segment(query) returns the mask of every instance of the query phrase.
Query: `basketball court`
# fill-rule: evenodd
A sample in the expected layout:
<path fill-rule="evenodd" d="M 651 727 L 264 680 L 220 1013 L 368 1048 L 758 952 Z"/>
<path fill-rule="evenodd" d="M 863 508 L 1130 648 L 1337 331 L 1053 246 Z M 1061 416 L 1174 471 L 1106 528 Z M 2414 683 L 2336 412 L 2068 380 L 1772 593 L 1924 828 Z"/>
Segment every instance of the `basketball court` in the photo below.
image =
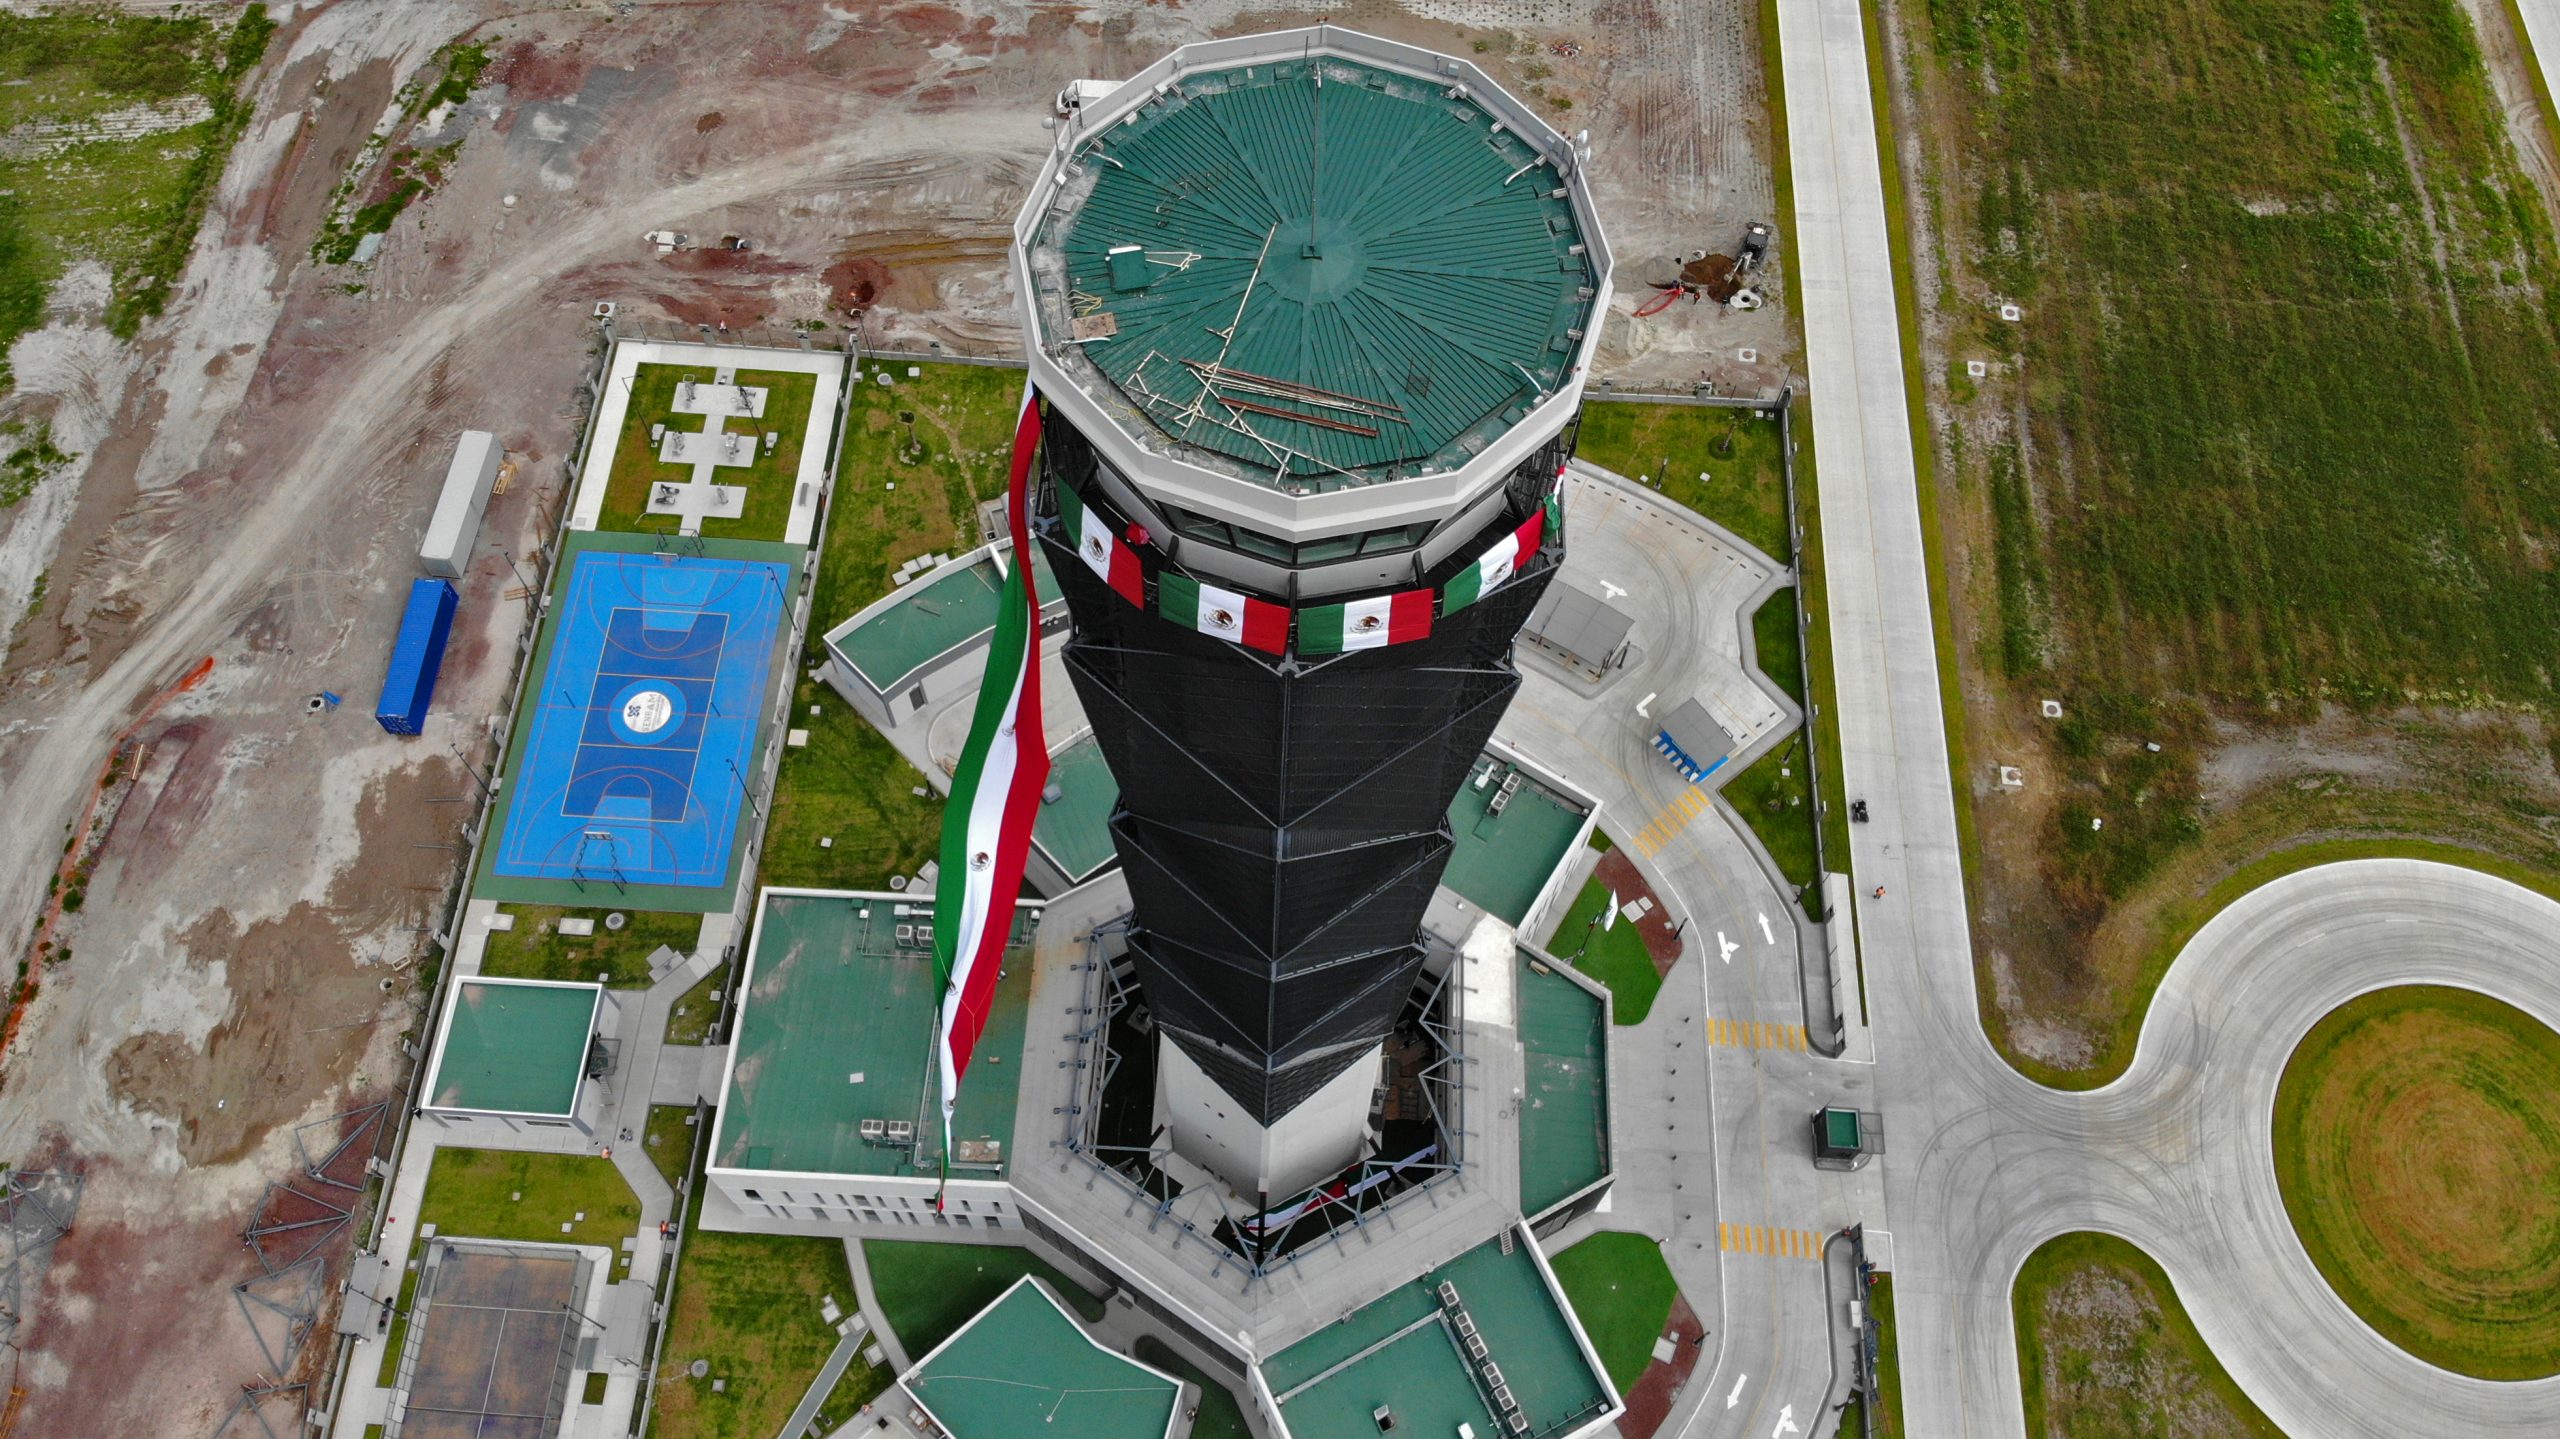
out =
<path fill-rule="evenodd" d="M 788 563 L 702 553 L 623 552 L 583 546 L 573 550 L 519 724 L 521 735 L 491 869 L 494 878 L 568 883 L 591 895 L 596 886 L 689 888 L 727 894 L 738 821 L 758 769 L 755 747 L 795 568 Z"/>
<path fill-rule="evenodd" d="M 386 1439 L 553 1439 L 562 1433 L 567 1392 L 587 1323 L 575 1309 L 585 1286 L 588 1261 L 574 1251 L 430 1240 L 412 1310 L 408 1340 Z"/>

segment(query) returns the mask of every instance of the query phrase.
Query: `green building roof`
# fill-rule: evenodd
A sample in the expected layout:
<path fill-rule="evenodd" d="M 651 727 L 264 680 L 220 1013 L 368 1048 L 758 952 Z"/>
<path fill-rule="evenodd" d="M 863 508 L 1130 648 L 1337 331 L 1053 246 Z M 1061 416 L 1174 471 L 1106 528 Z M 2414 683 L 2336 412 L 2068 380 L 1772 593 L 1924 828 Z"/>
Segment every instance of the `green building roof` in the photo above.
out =
<path fill-rule="evenodd" d="M 881 694 L 893 692 L 936 657 L 973 641 L 993 628 L 1000 608 L 1004 579 L 991 559 L 985 559 L 896 593 L 895 602 L 827 636 L 828 642 Z M 1046 557 L 1035 548 L 1033 576 L 1045 607 L 1063 602 L 1049 570 Z"/>
<path fill-rule="evenodd" d="M 1524 1053 L 1526 1095 L 1519 1116 L 1521 1147 L 1520 1183 L 1522 1211 L 1533 1218 L 1593 1184 L 1609 1173 L 1607 1067 L 1608 1018 L 1602 998 L 1551 965 L 1524 951 L 1518 978 L 1517 1022 Z"/>
<path fill-rule="evenodd" d="M 744 976 L 729 1076 L 710 1163 L 721 1168 L 827 1174 L 906 1175 L 938 1172 L 941 1140 L 934 1055 L 938 995 L 930 933 L 932 900 L 772 893 L 765 897 Z M 1031 910 L 1020 915 L 991 1018 L 977 1045 L 954 1118 L 954 1174 L 1000 1175 L 1012 1140 L 1022 1039 L 1030 984 Z M 896 1147 L 864 1139 L 859 1129 L 865 1119 L 915 1124 L 916 1144 Z"/>
<path fill-rule="evenodd" d="M 1178 1380 L 1098 1345 L 1036 1281 L 1026 1276 L 908 1372 L 903 1385 L 953 1439 L 1161 1439 L 1169 1433 L 1180 1388 Z"/>
<path fill-rule="evenodd" d="M 427 1108 L 564 1116 L 573 1112 L 601 994 L 599 985 L 465 977 L 456 986 L 427 1092 Z"/>
<path fill-rule="evenodd" d="M 1079 146 L 1088 183 L 1070 184 L 1040 225 L 1034 243 L 1062 255 L 1072 304 L 1084 355 L 1166 439 L 1229 457 L 1245 473 L 1310 487 L 1370 483 L 1459 466 L 1565 381 L 1596 302 L 1593 271 L 1563 181 L 1539 149 L 1448 86 L 1335 56 L 1184 73 L 1177 87 Z"/>
<path fill-rule="evenodd" d="M 1050 781 L 1060 792 L 1056 803 L 1044 803 L 1035 819 L 1034 842 L 1072 882 L 1079 882 L 1110 864 L 1116 856 L 1116 845 L 1108 829 L 1108 819 L 1118 800 L 1119 788 L 1097 741 L 1088 733 L 1053 754 Z"/>
<path fill-rule="evenodd" d="M 1447 810 L 1456 844 L 1441 883 L 1516 928 L 1574 844 L 1587 814 L 1525 776 L 1497 814 L 1492 809 L 1514 767 L 1489 755 L 1479 761 Z M 1481 789 L 1475 781 L 1487 778 Z"/>
<path fill-rule="evenodd" d="M 1535 1434 L 1562 1432 L 1611 1408 L 1611 1394 L 1579 1344 L 1564 1302 L 1515 1233 L 1505 1241 L 1489 1242 L 1397 1289 L 1263 1362 L 1263 1373 L 1294 1439 L 1374 1439 L 1380 1430 L 1372 1414 L 1382 1404 L 1393 1411 L 1398 1434 L 1454 1436 L 1463 1422 L 1485 1439 L 1512 1433 L 1497 1418 L 1478 1364 L 1469 1358 L 1436 1288 L 1450 1281 L 1486 1345 L 1486 1361 L 1495 1364 Z"/>

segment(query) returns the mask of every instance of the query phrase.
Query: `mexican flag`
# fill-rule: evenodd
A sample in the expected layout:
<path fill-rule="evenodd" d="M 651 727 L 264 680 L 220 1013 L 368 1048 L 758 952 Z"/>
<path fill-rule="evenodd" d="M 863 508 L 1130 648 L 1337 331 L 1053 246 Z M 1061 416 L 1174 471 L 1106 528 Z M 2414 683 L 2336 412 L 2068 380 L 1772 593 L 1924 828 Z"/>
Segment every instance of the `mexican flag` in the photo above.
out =
<path fill-rule="evenodd" d="M 1107 519 L 1085 507 L 1072 488 L 1061 482 L 1056 488 L 1065 537 L 1089 569 L 1129 603 L 1144 608 L 1143 576 L 1138 555 L 1112 532 Z"/>
<path fill-rule="evenodd" d="M 1539 551 L 1549 515 L 1559 506 L 1553 494 L 1510 534 L 1503 537 L 1480 556 L 1475 565 L 1453 577 L 1444 590 L 1446 611 L 1453 613 L 1483 598 L 1514 576 Z"/>
<path fill-rule="evenodd" d="M 1435 596 L 1428 590 L 1412 590 L 1339 604 L 1299 610 L 1299 647 L 1305 653 L 1320 654 L 1369 649 L 1426 638 L 1430 634 Z"/>
<path fill-rule="evenodd" d="M 1041 429 L 1036 399 L 1027 382 L 1011 460 L 1007 508 L 1013 549 L 969 737 L 958 764 L 946 812 L 935 898 L 934 948 L 942 990 L 937 1051 L 941 1083 L 945 1173 L 951 1151 L 951 1127 L 960 1084 L 991 1012 L 995 989 L 1020 894 L 1029 844 L 1050 765 L 1043 735 L 1039 681 L 1039 598 L 1034 589 L 1028 521 L 1028 480 Z"/>
<path fill-rule="evenodd" d="M 1204 634 L 1277 655 L 1285 650 L 1291 612 L 1286 608 L 1168 571 L 1158 578 L 1158 611 L 1164 618 Z"/>

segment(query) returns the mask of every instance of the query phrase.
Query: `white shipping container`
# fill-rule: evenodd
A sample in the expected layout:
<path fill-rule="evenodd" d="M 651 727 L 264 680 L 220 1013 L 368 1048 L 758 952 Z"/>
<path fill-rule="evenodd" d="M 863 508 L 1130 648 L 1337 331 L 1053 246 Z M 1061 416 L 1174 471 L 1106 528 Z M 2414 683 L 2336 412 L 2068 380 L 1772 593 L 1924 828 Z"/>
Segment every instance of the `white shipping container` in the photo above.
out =
<path fill-rule="evenodd" d="M 420 551 L 421 566 L 428 574 L 458 581 L 466 571 L 503 453 L 494 433 L 474 430 L 462 432 Z"/>

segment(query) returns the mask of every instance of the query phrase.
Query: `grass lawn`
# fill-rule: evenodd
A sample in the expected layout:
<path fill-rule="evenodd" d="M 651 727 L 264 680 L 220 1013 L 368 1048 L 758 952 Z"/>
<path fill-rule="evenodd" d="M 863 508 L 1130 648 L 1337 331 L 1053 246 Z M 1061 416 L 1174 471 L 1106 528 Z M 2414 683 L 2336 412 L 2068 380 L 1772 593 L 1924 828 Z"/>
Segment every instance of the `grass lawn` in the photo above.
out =
<path fill-rule="evenodd" d="M 1822 898 L 1815 874 L 1814 824 L 1809 774 L 1804 755 L 1805 730 L 1800 728 L 1794 737 L 1770 751 L 1725 784 L 1721 793 L 1767 848 L 1809 915 L 1819 918 Z"/>
<path fill-rule="evenodd" d="M 691 1107 L 675 1105 L 657 1105 L 650 1109 L 643 1134 L 645 1152 L 672 1188 L 686 1176 L 699 1127 L 686 1123 L 697 1112 Z"/>
<path fill-rule="evenodd" d="M 1752 410 L 1620 400 L 1588 395 L 1576 444 L 1576 456 L 1632 479 L 1650 476 L 1666 497 L 1720 524 L 1783 565 L 1788 559 L 1778 425 Z M 1730 434 L 1731 455 L 1718 454 Z"/>
<path fill-rule="evenodd" d="M 722 1006 L 714 994 L 725 994 L 725 988 L 731 977 L 731 967 L 724 965 L 716 968 L 676 1001 L 669 1013 L 664 1035 L 666 1043 L 698 1045 L 705 1042 L 711 1025 L 717 1020 Z"/>
<path fill-rule="evenodd" d="M 1152 1337 L 1139 1339 L 1133 1350 L 1135 1359 L 1198 1385 L 1200 1393 L 1198 1412 L 1189 1429 L 1191 1439 L 1252 1439 L 1236 1396 L 1221 1383 Z"/>
<path fill-rule="evenodd" d="M 2349 1307 L 2392 1342 L 2434 1365 L 2485 1380 L 2516 1381 L 2560 1374 L 2560 1035 L 2521 1011 L 2470 990 L 2406 985 L 2363 995 L 2325 1016 L 2294 1051 L 2277 1090 L 2273 1128 L 2274 1163 L 2288 1214 L 2316 1265 Z"/>
<path fill-rule="evenodd" d="M 993 1301 L 1025 1273 L 1038 1277 L 1089 1323 L 1101 1321 L 1106 1306 L 1050 1264 L 1020 1247 L 897 1241 L 865 1241 L 864 1252 L 884 1318 L 912 1359 L 920 1359 Z"/>
<path fill-rule="evenodd" d="M 1678 1289 L 1655 1241 L 1638 1234 L 1600 1232 L 1555 1255 L 1551 1267 L 1613 1383 L 1622 1394 L 1631 1389 L 1651 1361 L 1652 1346 L 1662 1334 Z"/>
<path fill-rule="evenodd" d="M 2078 1231 L 2052 1239 L 2031 1253 L 2016 1279 L 2013 1298 L 2027 1434 L 2085 1439 L 2147 1439 L 2166 1434 L 2211 1434 L 2243 1439 L 2285 1439 L 2234 1383 L 2197 1333 L 2159 1265 L 2139 1249 L 2111 1236 Z"/>
<path fill-rule="evenodd" d="M 436 1225 L 439 1236 L 592 1245 L 618 1252 L 621 1239 L 636 1235 L 641 1215 L 639 1202 L 610 1161 L 599 1157 L 442 1148 L 434 1156 L 418 1219 Z"/>
<path fill-rule="evenodd" d="M 856 1417 L 862 1408 L 888 1389 L 896 1376 L 887 1365 L 871 1366 L 857 1353 L 821 1404 L 815 1422 L 816 1433 L 830 1434 Z"/>
<path fill-rule="evenodd" d="M 747 487 L 745 514 L 732 519 L 706 519 L 701 530 L 706 537 L 778 541 L 784 539 L 804 446 L 823 443 L 831 416 L 816 415 L 818 434 L 810 434 L 817 377 L 809 373 L 740 369 L 735 383 L 768 390 L 763 417 L 732 416 L 724 420 L 724 433 L 739 433 L 756 443 L 756 457 L 746 466 L 716 468 L 714 483 Z M 675 516 L 646 514 L 652 484 L 688 481 L 694 468 L 661 461 L 649 435 L 654 424 L 672 431 L 703 431 L 707 416 L 675 413 L 674 405 L 682 380 L 711 383 L 716 367 L 709 365 L 640 364 L 632 377 L 630 398 L 598 520 L 599 530 L 674 533 L 680 524 Z M 760 438 L 769 431 L 780 436 L 772 452 L 763 451 Z"/>
<path fill-rule="evenodd" d="M 1557 925 L 1548 947 L 1554 955 L 1604 984 L 1613 994 L 1613 1015 L 1617 1025 L 1634 1025 L 1646 1016 L 1662 982 L 1634 926 L 1621 923 L 1604 929 L 1591 923 L 1607 909 L 1611 893 L 1596 877 L 1587 883 Z"/>
<path fill-rule="evenodd" d="M 808 745 L 784 750 L 761 858 L 761 884 L 881 889 L 893 874 L 911 874 L 938 849 L 945 802 L 924 776 L 831 689 L 803 678 L 796 693 L 791 725 L 809 730 Z"/>
<path fill-rule="evenodd" d="M 607 909 L 568 909 L 564 907 L 509 904 L 500 907 L 516 917 L 513 930 L 489 932 L 481 973 L 495 977 L 591 982 L 604 973 L 610 986 L 645 988 L 650 983 L 649 956 L 662 945 L 690 955 L 698 941 L 702 915 L 624 910 L 625 927 L 617 932 L 606 927 Z M 571 937 L 558 933 L 558 922 L 565 917 L 585 918 L 595 922 L 592 936 Z"/>
<path fill-rule="evenodd" d="M 1878 1326 L 1877 1385 L 1879 1392 L 1877 1433 L 1889 1439 L 1899 1439 L 1906 1433 L 1899 1390 L 1898 1348 L 1891 1275 L 1878 1275 L 1870 1286 L 1869 1311 Z"/>
<path fill-rule="evenodd" d="M 670 1308 L 652 1434 L 657 1439 L 727 1439 L 776 1435 L 840 1338 L 822 1318 L 822 1299 L 831 1296 L 846 1313 L 857 1307 L 843 1241 L 805 1237 L 732 1234 L 700 1230 L 697 1225 L 686 1236 Z M 699 1359 L 709 1364 L 705 1378 L 690 1378 L 690 1366 Z"/>
<path fill-rule="evenodd" d="M 2037 1077 L 2104 1082 L 2147 995 L 2136 936 L 2111 933 L 2120 915 L 2191 895 L 2271 848 L 2259 808 L 2288 802 L 2293 774 L 2217 768 L 2226 744 L 2280 747 L 2337 708 L 2367 718 L 2365 737 L 2405 719 L 2444 749 L 2467 745 L 2487 717 L 2560 699 L 2549 636 L 2560 629 L 2560 577 L 2545 553 L 2560 529 L 2560 456 L 2542 418 L 2560 411 L 2560 250 L 2547 201 L 2516 157 L 2472 21 L 2503 28 L 2506 15 L 2449 1 L 2143 0 L 2094 9 L 2060 0 L 1945 0 L 1895 11 L 1911 56 L 1904 110 L 1930 119 L 1910 200 L 1939 264 L 1912 286 L 1934 313 L 1904 330 L 1936 433 L 1921 455 L 1925 513 L 1946 532 L 1944 585 L 1959 631 L 1940 646 L 1960 712 L 1951 727 L 1982 955 L 2011 958 L 1985 1016 L 2005 1054 Z M 2278 836 L 2459 838 L 2559 874 L 2547 829 L 2560 800 L 2546 779 L 2548 739 L 2533 725 L 2479 766 L 2338 766 L 2323 825 Z M 1972 794 L 1993 759 L 2027 769 L 2030 795 L 1995 801 Z M 2046 727 L 2029 719 L 2040 696 L 2066 700 L 2071 720 Z M 2227 163 L 2231 135 L 2255 136 L 2243 174 Z"/>
<path fill-rule="evenodd" d="M 812 640 L 891 589 L 891 573 L 906 560 L 927 553 L 957 555 L 980 544 L 976 503 L 1002 494 L 1023 383 L 1022 371 L 999 367 L 866 361 L 852 387 L 813 611 Z"/>
<path fill-rule="evenodd" d="M 124 336 L 161 308 L 188 260 L 198 223 L 252 107 L 236 94 L 241 76 L 260 59 L 275 26 L 260 5 L 226 26 L 217 14 L 130 16 L 102 7 L 71 9 L 55 15 L 0 15 L 0 131 L 51 121 L 80 127 L 135 106 L 193 106 L 202 119 L 138 138 L 81 140 L 75 128 L 66 144 L 36 143 L 0 161 L 0 355 L 21 334 L 42 324 L 47 296 L 71 263 L 95 260 L 110 272 L 107 324 Z"/>

